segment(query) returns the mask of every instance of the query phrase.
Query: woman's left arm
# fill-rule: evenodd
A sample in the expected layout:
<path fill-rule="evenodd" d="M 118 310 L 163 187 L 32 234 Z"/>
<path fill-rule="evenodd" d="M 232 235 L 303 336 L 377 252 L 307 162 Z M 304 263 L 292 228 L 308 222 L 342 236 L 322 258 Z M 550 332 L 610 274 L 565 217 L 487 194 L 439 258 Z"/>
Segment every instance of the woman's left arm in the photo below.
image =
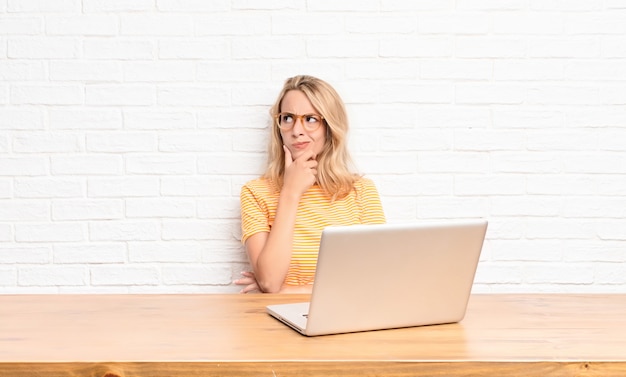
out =
<path fill-rule="evenodd" d="M 240 293 L 260 293 L 261 291 L 259 288 L 254 272 L 250 271 L 245 271 L 241 273 L 243 277 L 234 281 L 234 284 L 245 286 L 241 289 Z M 301 294 L 311 294 L 313 285 L 311 284 L 295 286 L 284 284 L 278 293 Z"/>

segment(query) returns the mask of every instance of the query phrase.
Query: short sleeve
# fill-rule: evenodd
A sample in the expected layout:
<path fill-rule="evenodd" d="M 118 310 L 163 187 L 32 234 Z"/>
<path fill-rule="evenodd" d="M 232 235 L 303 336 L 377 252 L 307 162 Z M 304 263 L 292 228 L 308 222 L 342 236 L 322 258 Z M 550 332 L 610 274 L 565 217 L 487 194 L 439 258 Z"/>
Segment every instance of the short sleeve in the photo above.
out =
<path fill-rule="evenodd" d="M 370 179 L 362 178 L 356 185 L 358 194 L 357 198 L 361 211 L 361 224 L 382 224 L 386 222 L 385 215 L 379 195 L 375 185 Z"/>
<path fill-rule="evenodd" d="M 240 197 L 242 236 L 241 242 L 245 243 L 248 238 L 253 235 L 260 232 L 269 232 L 270 228 L 269 215 L 266 206 L 263 205 L 262 200 L 259 195 L 258 196 L 250 185 L 244 185 L 241 190 Z"/>

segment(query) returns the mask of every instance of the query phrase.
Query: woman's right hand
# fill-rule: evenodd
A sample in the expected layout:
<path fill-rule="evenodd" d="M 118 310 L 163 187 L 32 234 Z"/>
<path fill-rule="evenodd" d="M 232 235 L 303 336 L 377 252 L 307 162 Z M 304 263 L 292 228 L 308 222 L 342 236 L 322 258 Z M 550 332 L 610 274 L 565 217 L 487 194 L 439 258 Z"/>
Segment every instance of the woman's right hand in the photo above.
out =
<path fill-rule="evenodd" d="M 303 154 L 294 160 L 293 159 L 291 153 L 287 147 L 283 145 L 283 148 L 285 152 L 285 168 L 283 188 L 282 189 L 290 192 L 294 192 L 301 195 L 314 185 L 317 179 L 317 165 L 316 156 L 311 147 L 305 150 Z"/>

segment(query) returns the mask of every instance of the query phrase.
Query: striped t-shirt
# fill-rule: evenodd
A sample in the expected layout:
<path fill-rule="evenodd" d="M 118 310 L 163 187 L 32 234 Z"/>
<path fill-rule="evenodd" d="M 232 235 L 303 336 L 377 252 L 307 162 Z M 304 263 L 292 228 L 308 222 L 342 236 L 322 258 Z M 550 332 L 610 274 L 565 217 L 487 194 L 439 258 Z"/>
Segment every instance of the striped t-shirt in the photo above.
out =
<path fill-rule="evenodd" d="M 316 184 L 309 188 L 302 196 L 298 206 L 294 231 L 292 256 L 290 266 L 285 281 L 287 285 L 303 285 L 313 283 L 322 229 L 331 225 L 375 224 L 385 223 L 385 218 L 380 199 L 374 183 L 366 178 L 360 178 L 355 182 L 353 190 L 343 199 L 332 201 L 330 197 L 324 193 L 320 186 Z M 279 193 L 274 191 L 267 179 L 261 178 L 249 182 L 241 188 L 242 241 L 244 244 L 249 237 L 259 232 L 269 232 L 275 217 L 279 197 Z"/>

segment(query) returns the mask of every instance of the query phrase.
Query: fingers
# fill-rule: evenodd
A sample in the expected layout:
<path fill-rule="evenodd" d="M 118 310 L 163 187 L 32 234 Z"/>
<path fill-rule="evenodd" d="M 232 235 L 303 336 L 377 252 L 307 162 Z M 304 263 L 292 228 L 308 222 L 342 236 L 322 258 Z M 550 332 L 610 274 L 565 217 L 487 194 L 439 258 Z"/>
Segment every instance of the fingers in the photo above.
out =
<path fill-rule="evenodd" d="M 254 272 L 250 271 L 242 271 L 241 274 L 243 276 L 251 278 L 255 278 L 255 276 Z"/>
<path fill-rule="evenodd" d="M 283 148 L 285 153 L 285 168 L 287 168 L 292 164 L 293 160 L 291 153 L 288 148 L 284 145 L 283 144 Z"/>
<path fill-rule="evenodd" d="M 285 154 L 285 167 L 289 167 L 294 161 L 303 161 L 316 160 L 316 153 L 312 150 L 314 149 L 313 144 L 310 144 L 304 152 L 298 158 L 294 159 L 293 156 L 287 146 L 283 145 L 283 147 Z"/>
<path fill-rule="evenodd" d="M 248 285 L 254 283 L 256 280 L 252 278 L 244 277 L 246 278 L 241 278 L 233 281 L 234 284 L 239 285 Z"/>
<path fill-rule="evenodd" d="M 243 277 L 232 282 L 237 285 L 241 285 L 245 286 L 240 290 L 240 293 L 260 292 L 255 276 L 254 272 L 250 271 L 244 271 L 240 273 Z"/>
<path fill-rule="evenodd" d="M 252 292 L 260 292 L 258 285 L 256 283 L 248 285 L 241 290 L 240 293 L 244 294 Z"/>
<path fill-rule="evenodd" d="M 316 159 L 316 155 L 313 150 L 313 145 L 311 144 L 304 152 L 301 156 L 296 159 L 298 160 L 307 161 L 311 161 L 311 160 L 315 161 Z"/>
<path fill-rule="evenodd" d="M 303 154 L 294 160 L 294 163 L 296 163 L 303 167 L 315 170 L 317 166 L 318 164 L 317 160 L 316 159 L 316 155 L 313 151 L 311 147 L 310 149 L 306 150 Z M 318 173 L 315 171 L 314 174 Z"/>
<path fill-rule="evenodd" d="M 317 166 L 316 155 L 311 147 L 304 151 L 303 154 L 298 157 L 294 160 L 291 153 L 287 147 L 283 145 L 283 148 L 285 152 L 285 170 L 295 163 L 300 166 L 307 168 L 314 169 L 314 171 Z M 315 170 L 314 174 L 318 173 Z"/>
<path fill-rule="evenodd" d="M 307 149 L 302 151 L 295 160 L 291 160 L 293 156 L 285 145 L 285 172 L 283 189 L 295 192 L 302 194 L 317 181 L 317 170 L 318 164 L 312 143 Z"/>

